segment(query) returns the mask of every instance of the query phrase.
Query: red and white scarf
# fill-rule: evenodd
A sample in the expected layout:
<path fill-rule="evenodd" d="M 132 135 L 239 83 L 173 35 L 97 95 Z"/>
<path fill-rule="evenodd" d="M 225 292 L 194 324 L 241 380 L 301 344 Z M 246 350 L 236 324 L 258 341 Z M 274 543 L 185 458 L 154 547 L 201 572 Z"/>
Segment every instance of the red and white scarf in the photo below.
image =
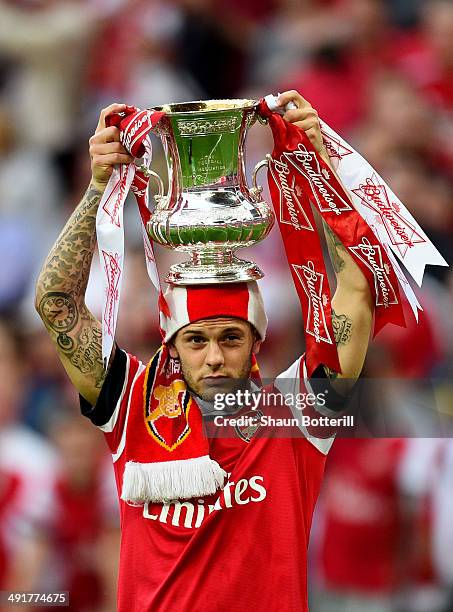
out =
<path fill-rule="evenodd" d="M 168 348 L 164 343 L 153 357 L 132 391 L 131 406 L 127 420 L 127 443 L 124 451 L 126 460 L 122 486 L 121 499 L 133 505 L 148 502 L 164 503 L 172 500 L 211 495 L 223 487 L 227 474 L 209 454 L 209 443 L 204 434 L 203 418 L 195 396 L 190 393 L 181 371 L 180 362 L 170 356 Z M 250 379 L 261 388 L 261 381 L 256 360 L 253 355 Z"/>

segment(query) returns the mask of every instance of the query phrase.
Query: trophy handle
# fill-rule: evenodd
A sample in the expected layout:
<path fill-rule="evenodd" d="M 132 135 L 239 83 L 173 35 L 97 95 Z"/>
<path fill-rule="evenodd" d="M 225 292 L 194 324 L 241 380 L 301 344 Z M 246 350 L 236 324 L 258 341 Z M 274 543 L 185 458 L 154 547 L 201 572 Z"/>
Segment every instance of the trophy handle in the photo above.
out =
<path fill-rule="evenodd" d="M 156 181 L 158 186 L 158 194 L 154 197 L 157 203 L 164 197 L 164 190 L 165 192 L 164 184 L 160 176 L 160 175 L 144 164 L 139 165 L 141 166 L 137 165 L 137 169 L 143 172 L 144 175 L 149 178 L 153 177 Z"/>
<path fill-rule="evenodd" d="M 253 186 L 250 190 L 251 194 L 256 201 L 261 201 L 261 194 L 263 189 L 257 182 L 257 175 L 261 168 L 268 167 L 270 157 L 267 153 L 266 158 L 257 163 L 253 171 L 252 176 L 252 182 Z"/>

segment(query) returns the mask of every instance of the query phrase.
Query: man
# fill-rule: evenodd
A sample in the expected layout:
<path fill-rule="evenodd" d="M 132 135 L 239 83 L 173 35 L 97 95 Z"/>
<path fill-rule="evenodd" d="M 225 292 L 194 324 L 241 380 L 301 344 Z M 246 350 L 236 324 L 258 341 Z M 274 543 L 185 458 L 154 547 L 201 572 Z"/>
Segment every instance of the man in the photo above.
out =
<path fill-rule="evenodd" d="M 156 463 L 161 449 L 173 451 L 176 459 L 159 466 L 174 471 L 159 484 L 170 485 L 188 466 L 205 460 L 192 447 L 188 457 L 180 457 L 181 441 L 193 437 L 200 413 L 208 420 L 216 393 L 229 391 L 232 379 L 238 383 L 256 374 L 255 357 L 265 336 L 267 321 L 257 283 L 202 287 L 170 287 L 166 294 L 166 314 L 161 316 L 165 344 L 146 366 L 117 347 L 106 373 L 101 361 L 101 327 L 85 305 L 84 298 L 95 241 L 95 215 L 114 164 L 133 161 L 119 141 L 119 133 L 116 127 L 106 127 L 106 116 L 123 110 L 126 105 L 114 104 L 102 111 L 96 133 L 90 140 L 92 183 L 51 251 L 37 283 L 36 305 L 68 374 L 81 395 L 82 412 L 105 433 L 113 458 L 121 505 L 122 538 L 119 583 L 119 609 L 124 611 L 211 610 L 307 610 L 306 556 L 311 520 L 331 439 L 317 439 L 301 426 L 302 436 L 289 439 L 237 434 L 209 439 L 208 457 L 216 485 L 207 496 L 182 495 L 168 499 L 155 490 Z M 367 281 L 334 235 L 328 231 L 329 248 L 338 283 L 332 303 L 341 374 L 319 368 L 323 387 L 331 381 L 329 409 L 344 408 L 334 388 L 342 379 L 355 380 L 362 369 L 371 330 L 373 307 Z M 304 129 L 316 149 L 327 160 L 316 111 L 295 91 L 280 95 L 281 107 L 293 100 L 297 108 L 286 112 L 285 119 Z M 287 392 L 316 391 L 316 380 L 304 380 L 305 359 L 301 356 L 275 383 Z M 189 394 L 180 394 L 180 386 L 186 387 Z M 161 386 L 159 376 L 168 376 Z M 153 452 L 153 464 L 146 459 Z"/>

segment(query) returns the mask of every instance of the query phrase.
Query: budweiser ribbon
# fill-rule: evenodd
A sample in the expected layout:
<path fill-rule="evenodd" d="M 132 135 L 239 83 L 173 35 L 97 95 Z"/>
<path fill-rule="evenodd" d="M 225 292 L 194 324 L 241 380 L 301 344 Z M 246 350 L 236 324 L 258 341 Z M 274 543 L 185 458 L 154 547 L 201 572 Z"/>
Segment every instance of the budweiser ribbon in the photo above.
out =
<path fill-rule="evenodd" d="M 147 270 L 152 282 L 162 296 L 161 286 L 152 245 L 145 228 L 150 216 L 148 205 L 149 198 L 148 191 L 149 175 L 147 171 L 151 163 L 152 149 L 150 133 L 165 113 L 127 107 L 126 111 L 106 117 L 108 125 L 116 125 L 120 130 L 120 140 L 129 153 L 136 158 L 143 158 L 143 164 L 139 167 L 134 163 L 115 166 L 98 208 L 96 223 L 97 241 L 103 277 L 104 293 L 102 317 L 102 355 L 104 367 L 107 367 L 113 346 L 116 328 L 124 263 L 124 237 L 123 214 L 125 200 L 130 189 L 134 193 L 140 212 Z"/>
<path fill-rule="evenodd" d="M 321 121 L 324 141 L 341 179 L 351 192 L 352 201 L 335 174 L 314 149 L 304 131 L 286 122 L 267 106 L 270 96 L 260 103 L 260 113 L 268 119 L 274 135 L 274 149 L 269 166 L 269 182 L 272 200 L 284 242 L 290 268 L 304 314 L 307 349 L 307 367 L 309 376 L 320 362 L 336 371 L 340 370 L 331 321 L 331 299 L 321 246 L 310 201 L 314 204 L 322 217 L 353 256 L 365 275 L 375 296 L 376 309 L 375 334 L 388 322 L 405 325 L 398 286 L 398 282 L 416 315 L 420 305 L 396 259 L 400 259 L 416 281 L 420 284 L 426 264 L 447 265 L 411 215 L 376 172 L 351 146 Z M 135 157 L 143 157 L 144 165 L 139 168 L 134 164 L 115 167 L 98 209 L 97 222 L 98 247 L 104 274 L 105 293 L 102 318 L 103 340 L 103 360 L 106 367 L 113 345 L 119 304 L 124 257 L 123 208 L 129 188 L 134 192 L 140 210 L 148 274 L 159 292 L 160 309 L 166 310 L 152 246 L 144 227 L 150 216 L 148 205 L 148 173 L 152 152 L 149 134 L 165 113 L 128 107 L 126 111 L 109 117 L 109 125 L 119 126 L 122 144 Z"/>
<path fill-rule="evenodd" d="M 325 123 L 320 121 L 324 142 L 335 169 L 345 186 L 350 192 L 354 205 L 382 243 L 400 260 L 417 284 L 421 286 L 426 265 L 448 266 L 448 264 L 428 238 L 413 216 L 376 171 L 358 152 Z"/>
<path fill-rule="evenodd" d="M 387 323 L 405 325 L 396 272 L 386 251 L 362 216 L 357 212 L 344 188 L 333 172 L 316 151 L 304 131 L 293 124 L 286 122 L 278 113 L 272 112 L 264 100 L 259 105 L 259 113 L 268 120 L 274 136 L 274 148 L 269 162 L 268 177 L 272 201 L 281 232 L 290 268 L 303 311 L 307 354 L 307 368 L 309 377 L 320 363 L 336 371 L 341 371 L 331 321 L 331 296 L 319 237 L 317 233 L 311 202 L 345 247 L 351 254 L 367 279 L 375 301 L 375 334 Z"/>

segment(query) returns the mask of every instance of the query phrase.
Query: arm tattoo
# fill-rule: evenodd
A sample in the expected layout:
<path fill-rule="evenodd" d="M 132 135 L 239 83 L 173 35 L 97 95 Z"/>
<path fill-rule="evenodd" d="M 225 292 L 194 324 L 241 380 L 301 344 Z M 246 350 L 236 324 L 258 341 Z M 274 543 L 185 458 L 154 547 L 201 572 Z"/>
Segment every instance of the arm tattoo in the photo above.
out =
<path fill-rule="evenodd" d="M 47 328 L 56 334 L 56 342 L 61 352 L 73 367 L 88 379 L 97 389 L 101 388 L 106 375 L 102 359 L 102 333 L 99 325 L 84 306 L 80 309 L 71 295 L 63 292 L 46 292 L 42 298 L 38 308 L 41 316 Z"/>
<path fill-rule="evenodd" d="M 76 348 L 72 353 L 70 359 L 71 364 L 79 370 L 83 374 L 92 374 L 96 388 L 101 388 L 105 376 L 102 359 L 102 333 L 98 328 L 88 326 L 81 329 L 76 342 Z"/>
<path fill-rule="evenodd" d="M 66 334 L 72 330 L 77 323 L 79 316 L 78 309 L 71 295 L 61 292 L 46 292 L 40 302 L 38 308 L 40 315 L 50 329 L 57 333 L 57 343 L 63 352 L 70 352 L 73 348 L 74 344 L 73 339 Z"/>
<path fill-rule="evenodd" d="M 64 363 L 77 387 L 95 389 L 100 389 L 106 375 L 102 361 L 102 334 L 100 325 L 91 314 L 85 305 L 84 298 L 96 241 L 95 230 L 96 211 L 102 195 L 90 185 L 80 203 L 71 216 L 48 256 L 39 277 L 37 287 L 37 310 L 56 343 Z"/>
<path fill-rule="evenodd" d="M 90 268 L 96 240 L 95 233 L 95 226 L 96 214 L 101 195 L 96 189 L 90 186 L 78 206 L 74 211 L 49 254 L 45 262 L 38 281 L 38 291 L 62 291 L 72 295 L 76 300 L 83 297 L 87 286 Z"/>
<path fill-rule="evenodd" d="M 341 272 L 345 266 L 345 260 L 341 257 L 340 250 L 344 250 L 344 247 L 342 243 L 324 220 L 323 221 L 324 231 L 325 233 L 327 245 L 329 253 L 335 273 Z"/>
<path fill-rule="evenodd" d="M 337 315 L 332 308 L 332 325 L 335 339 L 337 346 L 342 345 L 348 344 L 351 339 L 352 333 L 352 319 L 351 319 L 345 315 Z"/>
<path fill-rule="evenodd" d="M 348 344 L 351 341 L 353 325 L 352 319 L 345 315 L 337 315 L 332 308 L 332 326 L 337 346 Z M 334 380 L 338 377 L 338 373 L 325 366 L 323 367 L 329 379 Z"/>
<path fill-rule="evenodd" d="M 327 376 L 331 381 L 337 379 L 338 377 L 338 372 L 336 372 L 328 367 L 324 365 L 324 369 Z"/>

